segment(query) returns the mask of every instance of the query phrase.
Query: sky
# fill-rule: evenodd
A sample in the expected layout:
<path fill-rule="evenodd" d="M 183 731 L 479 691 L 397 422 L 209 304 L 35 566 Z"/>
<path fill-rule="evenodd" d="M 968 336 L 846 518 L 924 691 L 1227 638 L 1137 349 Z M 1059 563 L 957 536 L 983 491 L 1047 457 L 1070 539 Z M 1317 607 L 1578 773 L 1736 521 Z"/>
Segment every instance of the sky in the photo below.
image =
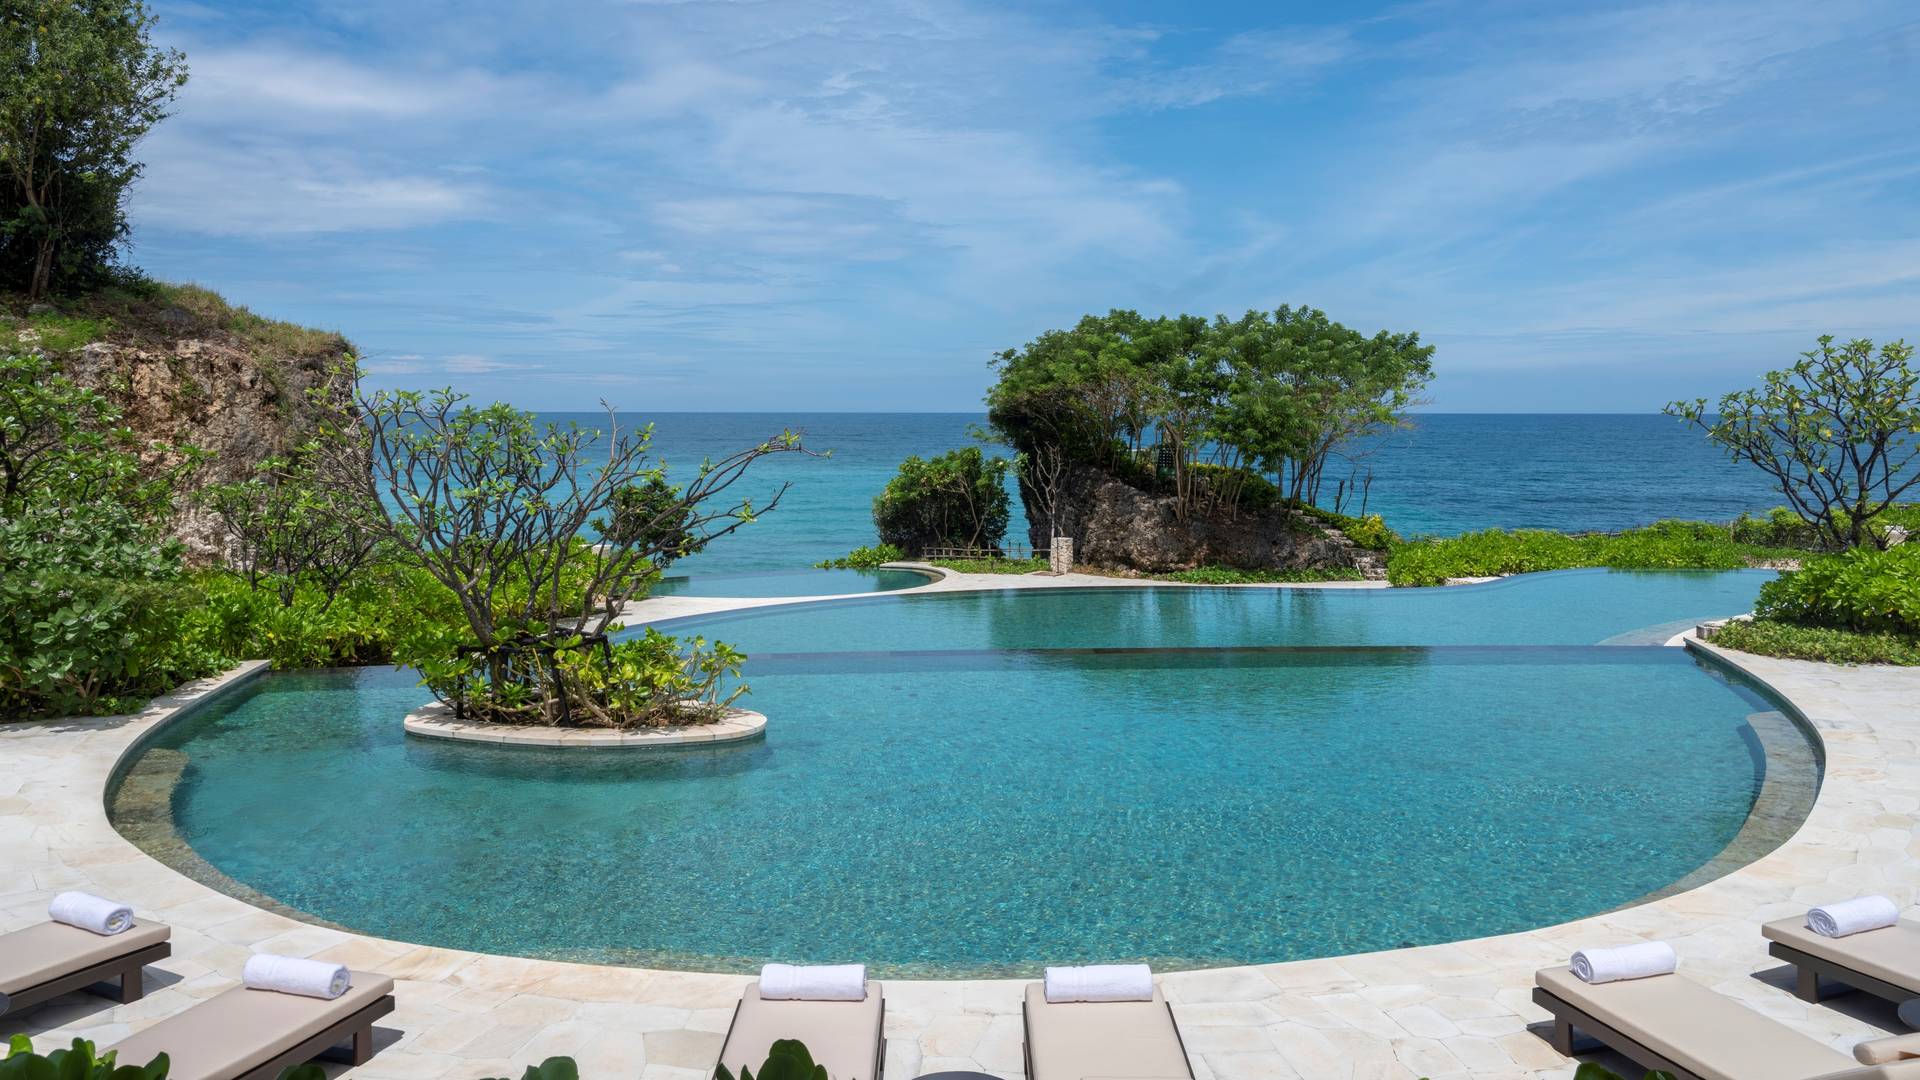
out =
<path fill-rule="evenodd" d="M 807 0 L 191 2 L 154 1 L 157 41 L 184 50 L 193 75 L 172 116 L 141 145 L 147 171 L 132 199 L 133 262 L 159 278 L 205 284 L 265 315 L 340 330 L 358 345 L 371 387 L 453 387 L 532 409 L 713 410 L 977 411 L 993 354 L 1094 311 L 1229 313 L 1306 303 L 1359 330 L 1416 330 L 1437 349 L 1430 407 L 1440 411 L 1653 412 L 1669 399 L 1719 395 L 1789 363 L 1820 336 L 1920 339 L 1920 9 L 1910 0 L 1578 4 L 1435 0 L 1400 4 L 1063 2 L 842 4 Z"/>

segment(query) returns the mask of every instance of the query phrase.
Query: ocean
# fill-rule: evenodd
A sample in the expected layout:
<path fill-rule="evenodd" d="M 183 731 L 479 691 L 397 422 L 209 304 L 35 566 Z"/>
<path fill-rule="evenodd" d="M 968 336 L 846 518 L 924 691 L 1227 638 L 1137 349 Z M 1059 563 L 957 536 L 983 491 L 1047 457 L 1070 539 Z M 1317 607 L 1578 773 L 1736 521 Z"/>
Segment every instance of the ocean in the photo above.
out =
<path fill-rule="evenodd" d="M 1781 503 L 1758 469 L 1735 463 L 1672 417 L 1650 415 L 1434 413 L 1417 415 L 1414 426 L 1355 449 L 1344 467 L 1330 467 L 1322 502 L 1330 503 L 1335 478 L 1372 474 L 1365 505 L 1403 535 L 1449 535 L 1492 527 L 1542 527 L 1571 531 L 1621 529 L 1673 517 L 1720 521 Z M 783 455 L 760 462 L 729 494 L 752 498 L 759 507 L 782 482 L 791 485 L 775 510 L 675 567 L 674 574 L 724 574 L 804 567 L 874 541 L 870 502 L 906 456 L 934 454 L 973 443 L 984 414 L 928 413 L 661 413 L 642 418 L 622 416 L 622 424 L 648 419 L 654 423 L 654 450 L 674 474 L 686 476 L 706 457 L 718 457 L 791 429 L 803 433 L 805 445 L 822 456 Z M 541 418 L 604 428 L 605 414 L 551 413 Z M 1008 540 L 1025 542 L 1025 523 L 1015 494 L 1015 521 Z M 1357 494 L 1344 507 L 1350 514 L 1361 509 Z"/>

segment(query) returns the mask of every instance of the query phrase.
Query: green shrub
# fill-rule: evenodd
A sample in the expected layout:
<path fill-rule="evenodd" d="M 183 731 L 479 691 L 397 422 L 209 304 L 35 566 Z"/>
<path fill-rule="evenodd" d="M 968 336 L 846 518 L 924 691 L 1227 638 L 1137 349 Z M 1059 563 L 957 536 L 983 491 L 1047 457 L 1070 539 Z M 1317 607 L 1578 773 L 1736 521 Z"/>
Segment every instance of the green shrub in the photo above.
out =
<path fill-rule="evenodd" d="M 166 1080 L 170 1061 L 163 1053 L 144 1066 L 118 1064 L 113 1050 L 97 1057 L 93 1042 L 76 1038 L 68 1048 L 53 1051 L 45 1056 L 33 1052 L 29 1036 L 18 1034 L 11 1036 L 6 1057 L 0 1060 L 0 1080 Z"/>
<path fill-rule="evenodd" d="M 648 626 L 643 635 L 611 643 L 604 649 L 585 645 L 556 652 L 553 660 L 567 677 L 558 684 L 578 689 L 567 698 L 575 722 L 617 727 L 673 725 L 716 721 L 748 689 L 744 684 L 726 685 L 738 676 L 746 657 L 723 642 L 708 643 L 704 638 L 678 639 Z"/>
<path fill-rule="evenodd" d="M 977 558 L 973 559 L 940 559 L 930 560 L 933 565 L 959 573 L 976 574 L 1025 574 L 1049 571 L 1051 567 L 1049 560 L 1038 558 L 1021 559 L 1009 558 Z"/>
<path fill-rule="evenodd" d="M 1005 483 L 1011 463 L 1005 458 L 987 458 L 978 447 L 965 447 L 926 460 L 916 456 L 907 458 L 873 503 L 873 516 L 880 542 L 916 555 L 931 547 L 991 549 L 1001 545 L 1011 519 L 1011 506 Z"/>
<path fill-rule="evenodd" d="M 1785 547 L 1816 551 L 1823 545 L 1819 530 L 1787 507 L 1775 507 L 1763 515 L 1757 516 L 1744 513 L 1732 523 L 1731 534 L 1736 541 L 1772 547 Z"/>
<path fill-rule="evenodd" d="M 1831 550 L 1819 527 L 1805 521 L 1789 507 L 1776 507 L 1761 515 L 1742 514 L 1732 525 L 1732 535 L 1736 541 L 1763 546 L 1799 549 L 1809 551 Z M 1897 526 L 1920 533 L 1920 503 L 1891 504 L 1869 523 L 1869 532 L 1878 541 L 1883 541 L 1888 529 Z M 1850 517 L 1845 510 L 1836 508 L 1834 512 L 1836 528 L 1842 532 L 1850 530 Z"/>
<path fill-rule="evenodd" d="M 663 570 L 673 562 L 697 553 L 706 545 L 691 528 L 692 511 L 681 500 L 682 488 L 668 483 L 663 475 L 650 475 L 639 481 L 613 491 L 611 519 L 605 538 L 616 543 L 636 544 L 656 551 L 652 559 L 656 568 Z"/>
<path fill-rule="evenodd" d="M 1361 580 L 1364 576 L 1359 570 L 1350 568 L 1302 568 L 1259 570 L 1247 570 L 1215 565 L 1157 575 L 1160 580 L 1194 584 L 1306 583 L 1351 580 Z"/>
<path fill-rule="evenodd" d="M 766 1061 L 758 1071 L 743 1067 L 738 1080 L 830 1080 L 826 1068 L 815 1063 L 803 1043 L 794 1039 L 781 1039 L 773 1042 Z M 735 1080 L 732 1073 L 723 1065 L 716 1068 L 716 1076 L 721 1080 Z"/>
<path fill-rule="evenodd" d="M 1808 559 L 1799 571 L 1786 574 L 1762 587 L 1755 611 L 1761 617 L 1815 627 L 1920 637 L 1920 543 L 1907 543 L 1885 550 L 1862 548 Z"/>
<path fill-rule="evenodd" d="M 114 502 L 106 502 L 80 512 L 38 506 L 0 520 L 0 715 L 11 717 L 121 712 L 136 709 L 147 698 L 218 669 L 220 657 L 181 640 L 176 629 L 196 600 L 182 577 L 177 543 L 156 543 L 151 529 Z"/>
<path fill-rule="evenodd" d="M 443 628 L 459 628 L 465 624 L 451 593 L 425 573 L 388 562 L 368 567 L 330 599 L 320 585 L 304 582 L 294 585 L 291 603 L 284 603 L 275 583 L 252 587 L 241 575 L 226 571 L 206 571 L 192 579 L 200 601 L 182 620 L 180 635 L 195 647 L 231 661 L 264 657 L 282 669 L 391 663 L 407 650 L 406 643 L 425 637 L 439 642 Z"/>
<path fill-rule="evenodd" d="M 1713 633 L 1711 643 L 1726 648 L 1760 655 L 1841 664 L 1890 664 L 1911 666 L 1920 665 L 1920 638 L 1884 633 L 1866 633 L 1822 627 L 1812 627 L 1771 619 L 1758 618 L 1730 622 Z"/>
<path fill-rule="evenodd" d="M 1438 586 L 1453 578 L 1484 577 L 1583 567 L 1677 570 L 1684 569 L 1720 570 L 1741 568 L 1765 561 L 1797 558 L 1805 553 L 1735 542 L 1728 528 L 1697 522 L 1667 521 L 1617 534 L 1570 535 L 1546 530 L 1488 530 L 1449 538 L 1403 543 L 1393 548 L 1388 561 L 1388 581 L 1397 586 Z"/>
<path fill-rule="evenodd" d="M 906 560 L 905 552 L 890 544 L 878 544 L 856 548 L 847 555 L 839 558 L 825 560 L 815 564 L 817 569 L 875 569 L 886 563 Z"/>

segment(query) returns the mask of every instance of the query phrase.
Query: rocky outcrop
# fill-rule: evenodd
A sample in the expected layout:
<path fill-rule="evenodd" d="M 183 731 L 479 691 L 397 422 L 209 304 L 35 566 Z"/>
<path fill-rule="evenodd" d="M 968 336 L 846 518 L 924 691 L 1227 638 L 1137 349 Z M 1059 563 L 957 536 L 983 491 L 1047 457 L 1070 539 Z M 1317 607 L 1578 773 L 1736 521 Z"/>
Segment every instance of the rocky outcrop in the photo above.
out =
<path fill-rule="evenodd" d="M 192 446 L 205 453 L 181 492 L 173 530 L 186 546 L 189 561 L 200 566 L 221 560 L 228 542 L 219 520 L 192 497 L 206 485 L 247 479 L 263 459 L 282 454 L 305 439 L 326 408 L 349 404 L 352 382 L 336 377 L 351 350 L 344 337 L 306 331 L 294 336 L 283 324 L 254 323 L 275 330 L 248 335 L 220 324 L 219 314 L 159 304 L 148 311 L 115 310 L 98 340 L 53 353 L 63 370 L 77 382 L 103 393 L 123 411 L 125 422 L 142 442 Z M 173 464 L 178 455 L 149 451 L 147 461 L 156 467 Z M 20 345 L 36 346 L 40 337 L 31 329 L 16 329 Z"/>
<path fill-rule="evenodd" d="M 1074 538 L 1076 561 L 1093 566 L 1157 573 L 1213 565 L 1256 570 L 1354 568 L 1369 577 L 1384 577 L 1384 556 L 1359 546 L 1337 529 L 1317 519 L 1282 508 L 1191 516 L 1180 521 L 1172 496 L 1143 491 L 1092 467 L 1070 465 L 1061 481 L 1053 530 Z M 1023 478 L 1021 492 L 1028 513 L 1030 539 L 1036 550 L 1045 550 L 1050 539 L 1048 526 Z"/>

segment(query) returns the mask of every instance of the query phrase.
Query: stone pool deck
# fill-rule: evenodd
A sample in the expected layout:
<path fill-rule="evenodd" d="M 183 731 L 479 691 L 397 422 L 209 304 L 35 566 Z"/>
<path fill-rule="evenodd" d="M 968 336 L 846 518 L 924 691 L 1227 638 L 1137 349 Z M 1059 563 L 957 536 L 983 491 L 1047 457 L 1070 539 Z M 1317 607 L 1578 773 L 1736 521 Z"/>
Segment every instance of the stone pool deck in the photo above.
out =
<path fill-rule="evenodd" d="M 1163 978 L 1200 1080 L 1454 1077 L 1567 1079 L 1575 1068 L 1527 1027 L 1546 1019 L 1527 999 L 1534 968 L 1563 961 L 1574 947 L 1660 937 L 1676 944 L 1685 974 L 1838 1048 L 1901 1029 L 1890 1006 L 1850 994 L 1813 1007 L 1790 996 L 1785 971 L 1767 957 L 1757 927 L 1822 901 L 1877 891 L 1910 905 L 1920 884 L 1920 669 L 1863 669 L 1742 657 L 1738 664 L 1794 704 L 1826 743 L 1825 782 L 1810 817 L 1788 843 L 1755 862 L 1691 891 L 1573 923 L 1500 937 L 1356 956 L 1167 974 Z M 47 1045 L 79 1035 L 106 1044 L 233 985 L 250 950 L 314 956 L 387 973 L 398 980 L 398 1009 L 379 1025 L 379 1054 L 349 1074 L 357 1078 L 518 1076 L 525 1066 L 557 1053 L 574 1056 L 587 1079 L 706 1080 L 745 977 L 602 967 L 484 955 L 381 940 L 305 923 L 251 906 L 186 878 L 137 850 L 107 823 L 102 794 L 116 762 L 141 735 L 210 691 L 201 685 L 134 716 L 0 725 L 0 931 L 37 923 L 55 891 L 79 888 L 127 900 L 144 916 L 172 924 L 175 956 L 150 969 L 146 999 L 126 1006 L 77 993 L 0 1023 L 0 1032 L 26 1031 Z M 1020 981 L 887 981 L 888 1078 L 900 1080 L 943 1069 L 976 1069 L 1011 1080 L 1021 1077 Z M 652 600 L 638 615 L 659 619 L 740 601 Z M 1592 782 L 1572 762 L 1569 782 Z"/>

